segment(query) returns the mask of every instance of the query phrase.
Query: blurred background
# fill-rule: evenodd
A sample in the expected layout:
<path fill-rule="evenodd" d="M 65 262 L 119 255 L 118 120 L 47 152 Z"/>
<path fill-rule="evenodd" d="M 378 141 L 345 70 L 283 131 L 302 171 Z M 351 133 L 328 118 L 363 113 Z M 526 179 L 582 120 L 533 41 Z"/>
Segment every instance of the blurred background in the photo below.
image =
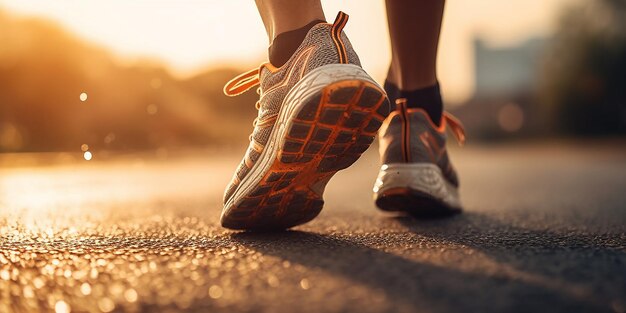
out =
<path fill-rule="evenodd" d="M 192 147 L 236 147 L 243 152 L 255 113 L 254 105 L 257 95 L 253 92 L 234 98 L 223 97 L 222 86 L 240 72 L 257 66 L 266 59 L 267 39 L 254 3 L 248 0 L 214 1 L 111 0 L 98 2 L 73 0 L 38 1 L 34 0 L 0 0 L 0 152 L 74 152 L 89 159 L 105 151 L 128 151 L 151 150 L 164 154 L 173 149 Z M 465 122 L 471 142 L 593 137 L 623 137 L 626 132 L 626 2 L 622 0 L 516 0 L 504 1 L 482 0 L 468 1 L 452 0 L 447 3 L 440 48 L 439 73 L 447 108 Z M 366 69 L 379 81 L 384 80 L 390 55 L 383 1 L 360 1 L 322 1 L 330 21 L 339 9 L 352 15 L 346 29 Z"/>
<path fill-rule="evenodd" d="M 524 312 L 626 312 L 626 204 L 626 0 L 447 0 L 437 67 L 446 107 L 466 124 L 469 144 L 459 152 L 451 139 L 450 151 L 461 178 L 461 192 L 466 214 L 450 220 L 417 221 L 376 211 L 371 192 L 380 165 L 376 147 L 370 148 L 358 162 L 332 179 L 324 195 L 326 206 L 318 219 L 291 232 L 274 236 L 232 233 L 218 226 L 224 189 L 248 145 L 257 97 L 255 91 L 230 99 L 221 92 L 226 81 L 265 62 L 268 40 L 253 0 L 0 0 L 0 313 L 9 312 L 208 312 L 351 312 Z M 391 57 L 383 0 L 322 0 L 329 21 L 341 10 L 351 15 L 345 29 L 366 70 L 382 83 Z"/>

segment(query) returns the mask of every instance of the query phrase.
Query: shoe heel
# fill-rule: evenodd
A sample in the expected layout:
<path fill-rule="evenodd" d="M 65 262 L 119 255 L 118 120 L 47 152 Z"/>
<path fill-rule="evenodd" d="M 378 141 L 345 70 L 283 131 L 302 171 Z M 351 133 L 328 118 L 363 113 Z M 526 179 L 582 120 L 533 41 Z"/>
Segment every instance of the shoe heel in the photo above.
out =
<path fill-rule="evenodd" d="M 323 88 L 319 94 L 310 97 L 303 102 L 301 109 L 287 127 L 287 135 L 279 157 L 282 163 L 305 163 L 314 162 L 318 164 L 316 171 L 320 174 L 339 171 L 352 165 L 371 144 L 378 130 L 389 113 L 389 105 L 386 95 L 379 86 L 367 81 L 355 79 L 335 82 Z"/>
<path fill-rule="evenodd" d="M 446 181 L 438 167 L 432 164 L 411 163 L 413 164 L 389 164 L 382 167 L 374 187 L 374 198 L 376 206 L 384 211 L 402 211 L 418 217 L 434 217 L 451 215 L 462 211 L 457 188 Z"/>

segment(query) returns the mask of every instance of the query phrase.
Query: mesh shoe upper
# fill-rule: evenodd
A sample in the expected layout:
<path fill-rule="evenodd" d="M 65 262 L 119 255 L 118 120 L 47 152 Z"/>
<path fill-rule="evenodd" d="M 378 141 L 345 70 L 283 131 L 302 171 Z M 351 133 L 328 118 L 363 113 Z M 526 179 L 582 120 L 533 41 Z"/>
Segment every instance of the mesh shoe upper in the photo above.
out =
<path fill-rule="evenodd" d="M 429 163 L 436 164 L 441 170 L 447 180 L 454 186 L 458 186 L 459 182 L 457 175 L 449 159 L 446 147 L 446 129 L 449 125 L 461 144 L 464 139 L 463 131 L 459 122 L 446 113 L 443 118 L 440 126 L 436 126 L 430 119 L 423 109 L 407 108 L 405 103 L 399 101 L 397 109 L 391 113 L 379 131 L 380 151 L 381 160 L 382 164 L 401 163 Z"/>
<path fill-rule="evenodd" d="M 275 67 L 268 63 L 263 64 L 258 71 L 258 79 L 260 99 L 257 104 L 259 111 L 254 130 L 251 136 L 250 144 L 245 155 L 224 194 L 224 203 L 232 196 L 239 185 L 259 158 L 272 132 L 276 118 L 280 111 L 283 101 L 288 93 L 299 80 L 312 70 L 328 64 L 346 63 L 360 66 L 360 62 L 347 37 L 341 29 L 337 30 L 337 20 L 334 24 L 320 23 L 311 28 L 299 47 L 287 63 L 279 68 Z M 338 47 L 338 40 L 342 47 Z"/>

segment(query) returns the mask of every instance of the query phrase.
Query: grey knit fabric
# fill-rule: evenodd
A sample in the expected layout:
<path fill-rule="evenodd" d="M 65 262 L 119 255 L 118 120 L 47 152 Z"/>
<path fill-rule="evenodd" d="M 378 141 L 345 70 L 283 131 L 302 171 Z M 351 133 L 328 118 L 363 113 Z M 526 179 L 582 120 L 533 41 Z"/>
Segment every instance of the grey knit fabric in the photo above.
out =
<path fill-rule="evenodd" d="M 447 137 L 445 133 L 440 132 L 433 128 L 426 113 L 422 111 L 413 111 L 407 113 L 409 122 L 408 139 L 409 152 L 410 158 L 409 162 L 414 163 L 432 163 L 437 164 L 442 171 L 447 180 L 455 186 L 459 185 L 458 176 L 451 163 L 445 146 Z M 402 148 L 404 144 L 402 135 L 404 124 L 402 115 L 394 113 L 388 117 L 387 126 L 382 128 L 379 134 L 379 138 L 381 142 L 380 148 L 381 162 L 384 164 L 401 163 L 406 163 L 403 155 Z M 427 145 L 435 145 L 441 149 L 430 149 Z"/>
<path fill-rule="evenodd" d="M 331 31 L 332 25 L 324 23 L 320 23 L 312 28 L 308 33 L 302 43 L 288 62 L 284 65 L 275 73 L 264 67 L 261 72 L 261 99 L 262 105 L 259 114 L 260 119 L 277 114 L 287 93 L 301 77 L 293 74 L 303 73 L 303 76 L 312 70 L 325 65 L 339 63 L 339 55 L 331 36 Z M 360 66 L 360 62 L 345 33 L 342 33 L 342 38 L 348 54 L 348 63 Z M 303 51 L 314 47 L 308 62 L 303 62 L 304 60 L 298 57 Z M 272 89 L 270 94 L 263 94 L 279 83 L 284 86 Z M 293 73 L 287 82 L 284 81 L 291 71 Z M 302 69 L 306 64 L 306 68 Z"/>

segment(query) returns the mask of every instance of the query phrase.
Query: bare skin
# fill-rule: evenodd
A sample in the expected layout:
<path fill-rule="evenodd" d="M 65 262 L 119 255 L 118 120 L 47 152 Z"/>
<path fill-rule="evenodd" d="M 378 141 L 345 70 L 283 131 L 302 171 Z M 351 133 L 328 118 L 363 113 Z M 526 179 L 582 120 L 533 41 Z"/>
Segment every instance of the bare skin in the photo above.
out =
<path fill-rule="evenodd" d="M 386 0 L 387 15 L 392 49 L 392 59 L 387 79 L 403 90 L 413 90 L 431 86 L 437 82 L 436 62 L 439 37 L 444 8 L 445 0 L 423 0 L 419 1 L 407 0 Z"/>
<path fill-rule="evenodd" d="M 439 37 L 444 8 L 445 0 L 386 0 L 386 7 L 392 50 L 392 59 L 388 73 L 387 80 L 393 83 L 402 90 L 413 90 L 434 85 L 437 81 L 436 62 Z M 315 20 L 325 20 L 324 14 L 320 0 L 255 0 L 267 32 L 270 44 L 279 34 L 302 27 Z"/>
<path fill-rule="evenodd" d="M 282 33 L 300 28 L 315 20 L 325 20 L 323 9 L 319 0 L 256 0 L 256 4 L 266 29 L 270 45 L 277 36 Z"/>

